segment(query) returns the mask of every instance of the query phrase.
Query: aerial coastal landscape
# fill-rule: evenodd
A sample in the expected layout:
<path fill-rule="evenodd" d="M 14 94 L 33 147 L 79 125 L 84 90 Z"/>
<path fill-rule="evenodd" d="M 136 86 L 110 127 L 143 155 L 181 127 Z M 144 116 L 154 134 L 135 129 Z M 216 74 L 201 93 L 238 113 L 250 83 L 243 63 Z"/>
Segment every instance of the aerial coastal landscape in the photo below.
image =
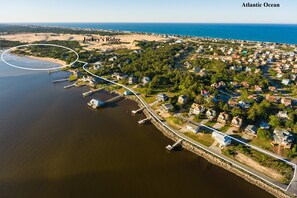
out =
<path fill-rule="evenodd" d="M 129 23 L 41 22 L 5 21 L 0 24 L 0 86 L 2 91 L 0 95 L 0 197 L 179 197 L 183 196 L 198 197 L 239 197 L 297 197 L 297 189 L 297 25 L 283 23 L 165 23 Z M 282 10 L 284 3 L 277 7 Z M 242 2 L 237 5 L 241 9 Z"/>

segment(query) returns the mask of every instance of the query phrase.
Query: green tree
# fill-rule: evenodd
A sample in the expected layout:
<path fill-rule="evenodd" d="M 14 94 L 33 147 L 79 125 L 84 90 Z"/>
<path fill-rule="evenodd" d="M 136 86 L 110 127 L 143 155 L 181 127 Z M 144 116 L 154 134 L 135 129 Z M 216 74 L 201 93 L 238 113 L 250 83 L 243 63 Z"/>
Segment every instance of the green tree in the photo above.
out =
<path fill-rule="evenodd" d="M 264 140 L 270 140 L 271 136 L 271 133 L 267 130 L 259 128 L 257 132 L 257 137 Z"/>
<path fill-rule="evenodd" d="M 278 117 L 273 115 L 269 117 L 270 119 L 270 120 L 269 124 L 273 127 L 279 127 L 281 124 L 281 119 Z"/>

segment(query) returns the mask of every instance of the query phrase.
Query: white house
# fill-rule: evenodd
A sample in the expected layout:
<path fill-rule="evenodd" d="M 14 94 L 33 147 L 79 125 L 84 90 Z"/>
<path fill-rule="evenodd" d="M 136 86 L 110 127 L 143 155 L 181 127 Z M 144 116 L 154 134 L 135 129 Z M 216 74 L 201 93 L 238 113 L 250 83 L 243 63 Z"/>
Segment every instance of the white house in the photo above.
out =
<path fill-rule="evenodd" d="M 221 147 L 227 146 L 231 144 L 231 139 L 229 136 L 216 132 L 215 130 L 212 134 L 212 136 L 215 140 L 216 141 L 220 144 L 220 148 Z"/>
<path fill-rule="evenodd" d="M 204 112 L 205 112 L 206 108 L 204 106 L 194 103 L 193 103 L 190 109 L 189 114 L 192 115 L 198 115 Z"/>
<path fill-rule="evenodd" d="M 186 127 L 187 127 L 188 130 L 194 133 L 198 133 L 199 132 L 200 126 L 195 125 L 191 123 L 188 123 Z"/>
<path fill-rule="evenodd" d="M 281 83 L 284 85 L 286 85 L 286 86 L 290 84 L 291 82 L 291 80 L 289 79 L 283 79 Z"/>
<path fill-rule="evenodd" d="M 216 116 L 216 111 L 213 109 L 209 109 L 208 111 L 207 109 L 206 115 L 209 120 L 213 120 Z"/>
<path fill-rule="evenodd" d="M 88 104 L 88 106 L 92 107 L 94 109 L 104 106 L 104 102 L 101 101 L 96 99 L 92 99 Z"/>
<path fill-rule="evenodd" d="M 284 129 L 275 129 L 273 133 L 273 137 L 275 145 L 276 144 L 278 144 L 287 148 L 291 148 L 292 145 L 294 141 L 294 137 L 293 134 L 288 131 Z"/>
<path fill-rule="evenodd" d="M 143 85 L 147 85 L 150 81 L 150 78 L 148 77 L 143 77 L 142 81 Z"/>
<path fill-rule="evenodd" d="M 178 98 L 178 103 L 182 105 L 186 104 L 188 101 L 188 97 L 184 95 L 180 95 Z"/>

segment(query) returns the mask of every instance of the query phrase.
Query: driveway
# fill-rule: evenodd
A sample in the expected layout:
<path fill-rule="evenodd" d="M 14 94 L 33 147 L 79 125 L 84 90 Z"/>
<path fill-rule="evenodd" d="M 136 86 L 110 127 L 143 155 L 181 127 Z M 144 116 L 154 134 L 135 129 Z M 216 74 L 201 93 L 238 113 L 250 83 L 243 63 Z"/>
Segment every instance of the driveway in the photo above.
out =
<path fill-rule="evenodd" d="M 217 122 L 214 126 L 213 124 L 213 128 L 218 129 L 222 128 L 224 125 L 220 123 Z"/>

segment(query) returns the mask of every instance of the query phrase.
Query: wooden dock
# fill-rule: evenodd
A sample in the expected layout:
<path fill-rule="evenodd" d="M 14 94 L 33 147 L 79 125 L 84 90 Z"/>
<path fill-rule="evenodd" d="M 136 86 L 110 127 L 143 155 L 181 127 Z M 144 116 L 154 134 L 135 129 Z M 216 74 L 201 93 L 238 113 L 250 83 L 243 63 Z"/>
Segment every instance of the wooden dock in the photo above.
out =
<path fill-rule="evenodd" d="M 110 103 L 119 99 L 125 96 L 122 95 L 117 95 L 119 96 L 116 96 L 104 102 L 106 103 Z"/>
<path fill-rule="evenodd" d="M 138 121 L 138 124 L 143 125 L 141 124 L 146 124 L 151 118 L 152 117 L 147 117 L 149 118 L 146 118 L 142 120 Z"/>
<path fill-rule="evenodd" d="M 69 88 L 77 86 L 76 85 L 76 83 L 75 83 L 73 84 L 72 84 L 64 86 L 64 89 L 68 89 Z"/>
<path fill-rule="evenodd" d="M 179 139 L 177 142 L 172 145 L 168 145 L 167 144 L 166 149 L 170 151 L 180 144 L 182 141 L 182 139 Z"/>
<path fill-rule="evenodd" d="M 57 69 L 48 70 L 48 74 L 51 74 L 52 73 L 61 71 L 59 68 Z"/>
<path fill-rule="evenodd" d="M 145 107 L 143 107 L 137 110 L 132 110 L 132 114 L 134 114 L 134 115 L 142 111 L 142 109 L 143 111 Z"/>
<path fill-rule="evenodd" d="M 83 93 L 81 94 L 85 97 L 100 91 L 106 88 L 107 87 L 103 87 L 96 89 L 88 91 L 88 92 Z"/>
<path fill-rule="evenodd" d="M 68 78 L 64 78 L 64 79 L 53 80 L 52 83 L 56 83 L 69 81 L 68 80 Z"/>

